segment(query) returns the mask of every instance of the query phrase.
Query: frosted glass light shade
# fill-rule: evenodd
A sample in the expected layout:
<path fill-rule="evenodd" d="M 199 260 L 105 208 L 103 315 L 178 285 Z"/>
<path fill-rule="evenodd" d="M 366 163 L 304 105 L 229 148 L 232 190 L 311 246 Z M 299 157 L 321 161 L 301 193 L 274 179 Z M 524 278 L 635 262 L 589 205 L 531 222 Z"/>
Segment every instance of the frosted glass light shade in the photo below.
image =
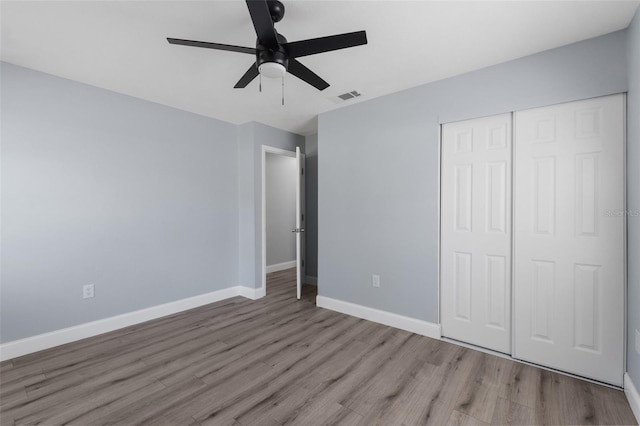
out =
<path fill-rule="evenodd" d="M 279 78 L 283 77 L 286 72 L 286 70 L 284 66 L 278 63 L 274 62 L 265 62 L 259 66 L 259 72 L 262 76 L 270 78 Z"/>

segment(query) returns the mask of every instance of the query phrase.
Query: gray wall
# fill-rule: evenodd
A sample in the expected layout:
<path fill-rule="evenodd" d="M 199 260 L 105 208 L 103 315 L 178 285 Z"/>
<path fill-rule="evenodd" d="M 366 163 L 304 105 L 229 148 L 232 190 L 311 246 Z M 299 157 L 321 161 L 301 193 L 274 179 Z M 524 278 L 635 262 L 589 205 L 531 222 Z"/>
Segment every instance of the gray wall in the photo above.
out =
<path fill-rule="evenodd" d="M 238 215 L 236 126 L 8 64 L 1 63 L 2 117 L 2 225 L 1 280 L 2 342 L 9 341 L 233 286 L 238 284 Z M 82 300 L 81 286 L 95 283 L 95 298 Z"/>
<path fill-rule="evenodd" d="M 254 123 L 247 123 L 237 127 L 237 159 L 238 163 L 237 172 L 238 194 L 238 268 L 239 284 L 245 286 L 253 288 L 261 286 L 256 281 L 256 267 L 254 263 L 256 258 L 256 248 L 255 244 L 256 234 L 255 224 L 256 218 L 255 194 L 256 188 L 254 162 L 255 149 L 254 144 Z M 257 187 L 261 191 L 260 182 Z"/>
<path fill-rule="evenodd" d="M 262 260 L 262 249 L 261 238 L 262 216 L 261 212 L 262 198 L 262 169 L 261 158 L 263 145 L 294 151 L 297 145 L 304 153 L 304 137 L 258 123 L 248 123 L 237 127 L 237 133 L 238 166 L 237 168 L 238 178 L 239 232 L 239 274 L 240 284 L 248 287 L 259 288 L 262 284 L 261 268 Z"/>
<path fill-rule="evenodd" d="M 627 87 L 626 32 L 621 31 L 502 64 L 322 114 L 319 118 L 318 163 L 319 170 L 318 191 L 318 263 L 319 294 L 325 296 L 432 322 L 438 323 L 438 239 L 439 123 L 477 117 L 626 91 Z M 372 288 L 371 273 L 381 274 L 381 288 Z"/>
<path fill-rule="evenodd" d="M 295 158 L 271 153 L 266 154 L 265 172 L 266 182 L 265 189 L 266 207 L 265 211 L 266 221 L 266 266 L 296 261 L 295 244 L 295 234 L 290 231 L 295 228 L 296 214 L 296 188 L 297 170 Z"/>
<path fill-rule="evenodd" d="M 317 266 L 318 210 L 318 134 L 305 136 L 306 162 L 305 180 L 306 194 L 306 222 L 305 226 L 306 244 L 305 264 L 307 276 L 317 277 Z"/>
<path fill-rule="evenodd" d="M 628 208 L 633 214 L 629 215 L 628 221 L 628 341 L 627 370 L 637 388 L 640 386 L 640 355 L 635 349 L 635 334 L 636 330 L 640 331 L 640 190 L 640 8 L 636 14 L 631 26 L 628 30 L 628 44 L 627 48 L 629 69 L 629 83 L 627 103 L 627 129 L 628 133 L 627 150 L 627 198 Z"/>

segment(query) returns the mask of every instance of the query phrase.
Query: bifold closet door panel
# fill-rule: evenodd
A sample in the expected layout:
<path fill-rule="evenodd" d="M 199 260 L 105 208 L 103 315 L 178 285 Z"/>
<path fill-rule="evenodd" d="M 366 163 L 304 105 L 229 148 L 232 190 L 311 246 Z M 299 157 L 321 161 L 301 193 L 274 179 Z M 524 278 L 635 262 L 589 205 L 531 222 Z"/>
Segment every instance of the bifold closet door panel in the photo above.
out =
<path fill-rule="evenodd" d="M 474 120 L 445 124 L 442 128 L 441 199 L 441 315 L 442 332 L 444 336 L 505 353 L 511 353 L 511 138 L 511 113 Z"/>
<path fill-rule="evenodd" d="M 614 95 L 515 113 L 514 178 L 514 357 L 620 386 L 623 382 L 624 311 L 624 219 L 621 213 L 624 207 L 624 95 Z"/>

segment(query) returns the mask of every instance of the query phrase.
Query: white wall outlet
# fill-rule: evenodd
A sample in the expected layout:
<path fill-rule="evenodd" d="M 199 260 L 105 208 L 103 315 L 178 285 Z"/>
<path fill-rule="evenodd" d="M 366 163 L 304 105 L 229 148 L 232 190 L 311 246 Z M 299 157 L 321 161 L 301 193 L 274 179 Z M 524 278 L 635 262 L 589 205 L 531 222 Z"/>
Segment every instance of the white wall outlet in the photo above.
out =
<path fill-rule="evenodd" d="M 640 354 L 640 332 L 637 328 L 635 331 L 635 349 L 638 354 Z"/>
<path fill-rule="evenodd" d="M 375 287 L 379 288 L 380 286 L 380 276 L 375 274 L 373 274 L 372 277 L 372 286 Z"/>
<path fill-rule="evenodd" d="M 83 299 L 89 298 L 93 298 L 94 296 L 94 284 L 83 285 L 83 294 L 82 292 Z"/>

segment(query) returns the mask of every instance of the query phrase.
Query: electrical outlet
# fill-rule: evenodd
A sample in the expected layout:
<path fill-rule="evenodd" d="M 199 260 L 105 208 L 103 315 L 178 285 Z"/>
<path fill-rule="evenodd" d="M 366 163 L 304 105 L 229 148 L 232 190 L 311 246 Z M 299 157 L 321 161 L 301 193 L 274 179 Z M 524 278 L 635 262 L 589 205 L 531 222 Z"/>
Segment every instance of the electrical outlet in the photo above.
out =
<path fill-rule="evenodd" d="M 375 287 L 379 288 L 380 286 L 380 276 L 375 274 L 373 274 L 372 277 L 372 286 Z"/>
<path fill-rule="evenodd" d="M 638 354 L 640 354 L 640 330 L 639 332 L 637 328 L 635 331 L 635 349 Z"/>
<path fill-rule="evenodd" d="M 83 294 L 82 292 L 83 299 L 89 298 L 93 298 L 94 296 L 94 284 L 83 285 Z"/>

